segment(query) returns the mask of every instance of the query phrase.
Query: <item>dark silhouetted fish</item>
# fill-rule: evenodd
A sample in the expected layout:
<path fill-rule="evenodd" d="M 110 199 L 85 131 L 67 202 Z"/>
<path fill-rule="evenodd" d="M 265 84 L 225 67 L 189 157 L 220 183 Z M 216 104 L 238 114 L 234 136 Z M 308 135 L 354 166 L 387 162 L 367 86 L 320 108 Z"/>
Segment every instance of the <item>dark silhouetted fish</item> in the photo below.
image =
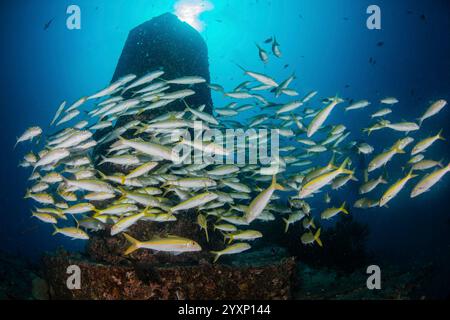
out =
<path fill-rule="evenodd" d="M 378 47 L 382 47 L 384 44 L 384 42 L 382 41 L 378 42 L 377 45 Z"/>
<path fill-rule="evenodd" d="M 264 41 L 264 43 L 269 44 L 267 43 L 272 43 L 273 39 L 272 37 L 269 38 Z"/>
<path fill-rule="evenodd" d="M 50 20 L 45 24 L 43 29 L 46 30 L 49 28 L 55 18 L 53 18 Z"/>

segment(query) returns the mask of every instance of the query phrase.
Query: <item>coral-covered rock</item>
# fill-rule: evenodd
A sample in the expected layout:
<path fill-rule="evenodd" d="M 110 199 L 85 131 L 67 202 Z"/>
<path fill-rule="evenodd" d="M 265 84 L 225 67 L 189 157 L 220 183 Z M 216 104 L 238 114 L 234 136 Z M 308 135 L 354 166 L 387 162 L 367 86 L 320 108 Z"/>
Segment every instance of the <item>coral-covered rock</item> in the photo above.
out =
<path fill-rule="evenodd" d="M 43 259 L 53 299 L 95 299 L 108 300 L 125 299 L 144 300 L 169 299 L 176 300 L 187 299 L 192 300 L 215 299 L 291 299 L 291 288 L 296 268 L 294 258 L 289 258 L 264 264 L 239 266 L 233 265 L 202 263 L 194 265 L 170 265 L 158 266 L 140 263 L 133 265 L 107 265 L 90 262 L 86 260 L 62 254 L 54 256 L 47 256 Z M 66 269 L 71 265 L 76 265 L 80 267 L 81 273 L 81 289 L 69 290 L 66 285 L 67 277 Z"/>
<path fill-rule="evenodd" d="M 24 259 L 24 256 L 17 256 L 1 251 L 0 252 L 0 300 L 28 300 L 36 298 L 45 299 L 45 290 L 43 282 L 38 283 L 36 279 L 41 279 L 36 275 L 37 270 L 35 265 Z M 39 288 L 35 287 L 36 284 Z"/>

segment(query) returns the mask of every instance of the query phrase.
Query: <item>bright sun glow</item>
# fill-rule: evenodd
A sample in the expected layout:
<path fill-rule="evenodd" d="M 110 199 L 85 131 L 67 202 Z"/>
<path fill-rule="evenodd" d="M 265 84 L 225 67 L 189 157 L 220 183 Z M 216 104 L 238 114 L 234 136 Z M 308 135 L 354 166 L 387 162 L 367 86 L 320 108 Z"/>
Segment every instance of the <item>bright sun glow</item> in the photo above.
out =
<path fill-rule="evenodd" d="M 194 28 L 199 31 L 203 31 L 204 24 L 199 18 L 201 13 L 212 10 L 214 6 L 209 2 L 205 0 L 179 0 L 175 5 L 175 13 L 180 20 L 186 22 Z"/>

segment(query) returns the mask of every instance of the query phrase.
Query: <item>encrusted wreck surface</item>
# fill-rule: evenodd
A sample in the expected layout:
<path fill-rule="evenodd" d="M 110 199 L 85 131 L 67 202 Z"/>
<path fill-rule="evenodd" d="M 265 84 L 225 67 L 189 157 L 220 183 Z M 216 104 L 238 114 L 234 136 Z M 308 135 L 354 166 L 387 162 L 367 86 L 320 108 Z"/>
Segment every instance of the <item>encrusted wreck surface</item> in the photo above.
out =
<path fill-rule="evenodd" d="M 130 260 L 122 265 L 116 265 L 93 263 L 81 258 L 59 253 L 61 254 L 54 256 L 46 256 L 43 261 L 48 280 L 52 299 L 88 299 L 111 300 L 123 299 L 138 300 L 150 300 L 169 299 L 173 300 L 236 299 L 290 299 L 292 286 L 296 269 L 294 258 L 281 259 L 280 261 L 263 264 L 237 266 L 204 262 L 196 265 L 179 265 L 175 266 L 170 264 L 158 266 L 140 263 L 133 264 Z M 78 265 L 81 271 L 81 288 L 77 290 L 68 290 L 66 283 L 68 276 L 66 270 L 69 265 Z"/>
<path fill-rule="evenodd" d="M 201 35 L 188 24 L 181 21 L 173 14 L 167 13 L 150 20 L 131 30 L 128 37 L 115 71 L 112 81 L 115 81 L 121 77 L 130 74 L 134 74 L 140 77 L 151 71 L 162 69 L 165 73 L 163 78 L 167 80 L 185 76 L 199 76 L 206 79 L 206 83 L 198 84 L 191 87 L 197 93 L 185 99 L 187 103 L 195 107 L 205 104 L 205 112 L 212 113 L 212 102 L 210 90 L 207 84 L 210 80 L 208 56 L 208 49 Z M 169 106 L 149 112 L 152 117 L 156 114 L 176 110 L 184 109 L 184 104 L 170 104 Z M 173 89 L 177 90 L 177 86 L 171 85 Z"/>

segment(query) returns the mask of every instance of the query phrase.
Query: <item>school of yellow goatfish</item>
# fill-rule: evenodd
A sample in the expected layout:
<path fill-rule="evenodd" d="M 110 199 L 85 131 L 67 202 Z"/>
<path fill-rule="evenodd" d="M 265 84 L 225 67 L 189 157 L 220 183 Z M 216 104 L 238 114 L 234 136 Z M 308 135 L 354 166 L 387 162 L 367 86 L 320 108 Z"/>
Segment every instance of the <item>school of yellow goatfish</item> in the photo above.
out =
<path fill-rule="evenodd" d="M 392 122 L 388 120 L 399 100 L 390 96 L 376 102 L 364 100 L 349 103 L 337 96 L 313 102 L 319 92 L 313 91 L 300 98 L 298 92 L 289 86 L 296 80 L 294 75 L 281 82 L 267 75 L 241 68 L 248 79 L 229 92 L 217 84 L 207 84 L 209 88 L 231 101 L 226 107 L 215 108 L 212 115 L 204 111 L 205 107 L 189 105 L 184 99 L 195 94 L 194 85 L 207 83 L 202 77 L 192 75 L 166 80 L 164 70 L 153 71 L 141 77 L 132 74 L 125 76 L 90 96 L 83 97 L 69 105 L 65 101 L 58 107 L 50 126 L 55 132 L 45 135 L 40 127 L 30 127 L 17 140 L 17 144 L 33 140 L 41 150 L 28 152 L 20 165 L 32 170 L 26 196 L 37 203 L 31 216 L 54 226 L 54 233 L 74 239 L 89 239 L 89 234 L 101 230 L 110 230 L 111 236 L 126 238 L 130 245 L 125 255 L 140 249 L 146 249 L 177 254 L 203 250 L 197 242 L 175 235 L 136 240 L 126 231 L 140 220 L 155 223 L 171 223 L 188 211 L 196 213 L 199 230 L 208 241 L 210 232 L 220 232 L 226 241 L 223 247 L 211 252 L 215 262 L 222 255 L 236 254 L 251 249 L 250 242 L 264 235 L 251 225 L 256 221 L 273 221 L 281 218 L 285 224 L 285 232 L 291 232 L 293 224 L 301 224 L 303 232 L 299 236 L 299 245 L 321 245 L 319 220 L 335 219 L 340 214 L 349 214 L 350 208 L 345 202 L 332 205 L 332 194 L 349 183 L 357 183 L 360 197 L 352 206 L 362 209 L 387 206 L 408 184 L 414 185 L 409 197 L 417 197 L 428 191 L 450 171 L 450 165 L 427 157 L 427 150 L 444 139 L 442 130 L 430 136 L 421 133 L 429 118 L 437 116 L 448 103 L 442 99 L 430 103 L 417 121 Z M 174 130 L 191 130 L 200 121 L 203 129 L 252 128 L 277 129 L 281 140 L 278 154 L 269 165 L 245 164 L 185 163 L 186 155 L 182 157 L 173 152 L 176 146 L 185 145 L 200 153 L 224 156 L 236 152 L 214 141 L 171 140 Z M 344 124 L 333 124 L 331 120 L 336 108 L 348 113 L 374 105 L 380 105 L 366 117 L 373 123 L 357 135 L 364 137 L 378 130 L 391 130 L 399 134 L 384 150 L 377 150 L 366 142 L 348 140 L 350 133 Z M 403 176 L 399 181 L 391 181 L 379 170 L 388 166 L 394 157 L 404 157 Z M 362 172 L 355 172 L 351 159 L 361 155 L 367 157 L 369 164 Z M 318 213 L 309 206 L 308 198 L 322 198 L 326 209 Z M 177 109 L 152 117 L 151 110 L 177 105 Z M 109 175 L 99 169 L 103 163 L 122 169 Z M 279 45 L 274 39 L 272 49 L 274 57 L 282 57 Z M 260 59 L 266 64 L 270 55 L 258 45 Z M 246 136 L 247 142 L 268 142 L 257 135 Z M 92 151 L 99 146 L 107 147 L 101 157 Z M 369 195 L 382 187 L 384 191 L 380 198 Z M 278 205 L 284 192 L 289 205 Z M 318 158 L 325 156 L 328 163 L 320 166 Z M 144 112 L 149 115 L 146 120 L 135 120 Z M 110 128 L 108 132 L 98 138 L 95 133 Z M 125 115 L 130 121 L 118 123 Z"/>

